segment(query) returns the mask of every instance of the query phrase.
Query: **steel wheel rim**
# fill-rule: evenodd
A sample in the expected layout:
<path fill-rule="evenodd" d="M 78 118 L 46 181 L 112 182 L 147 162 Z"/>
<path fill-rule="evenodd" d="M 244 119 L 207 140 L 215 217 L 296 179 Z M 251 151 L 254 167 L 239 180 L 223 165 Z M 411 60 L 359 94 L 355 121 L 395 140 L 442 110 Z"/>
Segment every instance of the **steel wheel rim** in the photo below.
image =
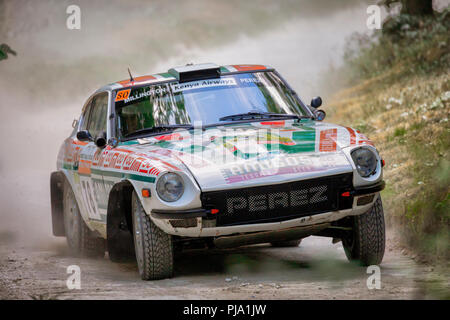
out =
<path fill-rule="evenodd" d="M 144 262 L 143 255 L 142 230 L 141 222 L 141 218 L 138 212 L 137 211 L 137 202 L 138 200 L 136 199 L 133 204 L 134 231 L 135 251 L 136 257 L 140 273 L 142 273 L 143 269 L 143 264 Z"/>
<path fill-rule="evenodd" d="M 68 238 L 72 245 L 73 246 L 77 245 L 74 242 L 76 236 L 76 232 L 78 225 L 77 215 L 79 214 L 78 212 L 78 208 L 77 206 L 72 192 L 70 192 L 68 197 L 67 198 L 68 204 L 66 207 L 66 214 L 67 232 L 69 233 L 69 237 Z"/>

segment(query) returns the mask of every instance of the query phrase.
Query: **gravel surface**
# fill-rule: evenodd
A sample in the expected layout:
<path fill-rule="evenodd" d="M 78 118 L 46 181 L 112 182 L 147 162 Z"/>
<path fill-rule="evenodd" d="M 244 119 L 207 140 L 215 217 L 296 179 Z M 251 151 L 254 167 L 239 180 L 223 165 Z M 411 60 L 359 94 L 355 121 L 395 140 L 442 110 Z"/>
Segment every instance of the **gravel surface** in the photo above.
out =
<path fill-rule="evenodd" d="M 267 245 L 262 245 L 226 250 L 197 250 L 182 252 L 176 256 L 175 277 L 171 279 L 145 282 L 140 279 L 135 263 L 112 263 L 107 258 L 101 259 L 73 258 L 68 255 L 64 238 L 54 238 L 51 243 L 44 246 L 23 245 L 0 241 L 0 299 L 7 299 L 402 299 L 425 298 L 422 288 L 424 274 L 430 271 L 429 267 L 419 265 L 401 248 L 395 246 L 396 240 L 388 233 L 386 253 L 381 266 L 381 289 L 368 289 L 366 268 L 353 265 L 346 260 L 341 243 L 333 244 L 329 238 L 310 237 L 303 240 L 298 248 L 274 248 Z M 71 265 L 78 265 L 81 269 L 81 289 L 69 290 L 66 285 L 67 269 Z"/>

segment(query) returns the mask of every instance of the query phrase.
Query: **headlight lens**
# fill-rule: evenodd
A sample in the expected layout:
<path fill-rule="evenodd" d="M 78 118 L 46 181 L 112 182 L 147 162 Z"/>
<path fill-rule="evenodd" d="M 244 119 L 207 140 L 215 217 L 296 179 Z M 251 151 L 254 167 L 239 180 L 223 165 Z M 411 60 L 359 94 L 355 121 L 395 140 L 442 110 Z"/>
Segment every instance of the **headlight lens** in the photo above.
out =
<path fill-rule="evenodd" d="M 178 174 L 172 173 L 166 173 L 159 178 L 156 186 L 156 190 L 158 194 L 161 199 L 168 202 L 172 202 L 176 201 L 183 195 L 184 189 L 184 185 L 183 180 Z"/>
<path fill-rule="evenodd" d="M 366 148 L 358 148 L 351 153 L 352 158 L 354 162 L 358 172 L 362 177 L 368 177 L 376 172 L 377 164 L 377 159 L 375 153 L 370 150 Z"/>

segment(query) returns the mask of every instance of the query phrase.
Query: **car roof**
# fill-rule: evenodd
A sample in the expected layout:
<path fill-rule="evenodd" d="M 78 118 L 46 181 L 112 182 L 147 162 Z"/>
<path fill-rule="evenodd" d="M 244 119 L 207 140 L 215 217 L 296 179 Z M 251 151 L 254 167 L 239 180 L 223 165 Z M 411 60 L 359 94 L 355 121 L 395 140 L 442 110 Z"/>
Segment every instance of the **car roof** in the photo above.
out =
<path fill-rule="evenodd" d="M 205 64 L 189 64 L 185 66 L 177 67 L 171 69 L 167 72 L 141 76 L 130 79 L 123 80 L 108 84 L 98 89 L 95 93 L 106 91 L 115 90 L 128 87 L 140 86 L 148 84 L 155 84 L 169 82 L 174 82 L 178 81 L 176 75 L 178 71 L 199 71 L 217 67 L 220 71 L 220 75 L 225 75 L 241 73 L 261 71 L 273 71 L 274 69 L 266 65 L 247 64 L 243 64 L 219 66 L 211 63 Z"/>

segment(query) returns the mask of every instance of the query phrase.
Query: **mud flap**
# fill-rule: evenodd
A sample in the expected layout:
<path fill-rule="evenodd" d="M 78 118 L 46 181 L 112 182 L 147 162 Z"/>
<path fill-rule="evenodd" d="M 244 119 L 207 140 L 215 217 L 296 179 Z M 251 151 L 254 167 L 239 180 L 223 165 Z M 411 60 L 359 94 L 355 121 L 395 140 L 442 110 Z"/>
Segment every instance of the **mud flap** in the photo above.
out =
<path fill-rule="evenodd" d="M 52 227 L 53 235 L 63 237 L 65 236 L 64 222 L 63 209 L 64 181 L 65 177 L 61 172 L 52 172 L 50 179 L 51 203 Z"/>

